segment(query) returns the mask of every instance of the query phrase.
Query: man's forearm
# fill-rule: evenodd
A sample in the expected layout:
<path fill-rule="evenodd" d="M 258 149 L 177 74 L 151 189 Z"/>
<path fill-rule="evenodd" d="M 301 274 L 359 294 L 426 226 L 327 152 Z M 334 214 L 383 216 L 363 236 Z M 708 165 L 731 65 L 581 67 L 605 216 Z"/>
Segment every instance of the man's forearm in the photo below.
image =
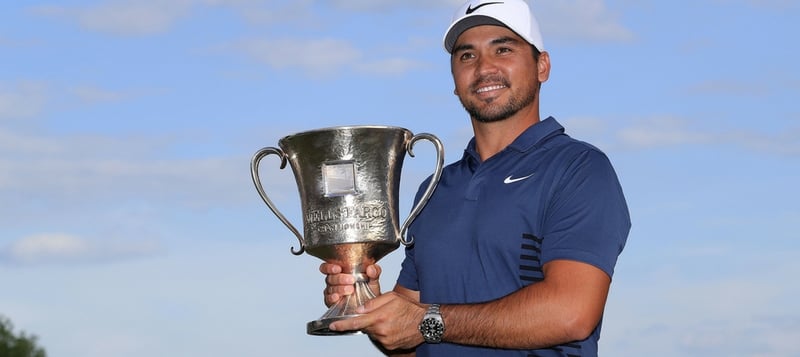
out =
<path fill-rule="evenodd" d="M 610 279 L 594 267 L 577 266 L 577 270 L 573 270 L 575 262 L 567 262 L 552 271 L 544 281 L 523 288 L 507 296 L 487 303 L 458 305 L 443 305 L 441 309 L 445 324 L 444 340 L 448 342 L 470 345 L 515 349 L 532 349 L 549 347 L 584 339 L 592 332 L 599 322 L 604 307 Z"/>
<path fill-rule="evenodd" d="M 527 287 L 499 300 L 480 304 L 454 305 L 443 305 L 441 308 L 446 328 L 444 340 L 448 342 L 470 345 L 514 349 L 531 349 L 542 348 L 561 344 L 575 340 L 566 333 L 561 321 L 551 317 L 558 314 L 554 311 L 546 311 L 551 308 L 541 306 L 534 308 L 526 307 L 532 301 L 541 301 L 538 292 L 529 290 L 538 290 L 531 287 Z"/>

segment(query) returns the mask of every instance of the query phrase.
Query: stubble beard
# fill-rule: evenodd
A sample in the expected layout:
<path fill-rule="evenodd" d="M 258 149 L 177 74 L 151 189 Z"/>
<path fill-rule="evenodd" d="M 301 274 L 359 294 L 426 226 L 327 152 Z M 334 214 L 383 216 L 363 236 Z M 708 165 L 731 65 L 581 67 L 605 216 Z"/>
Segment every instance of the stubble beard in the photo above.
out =
<path fill-rule="evenodd" d="M 536 88 L 529 88 L 523 93 L 511 93 L 511 95 L 506 103 L 499 103 L 493 104 L 497 98 L 490 98 L 483 101 L 486 106 L 479 109 L 477 100 L 472 101 L 459 97 L 463 107 L 474 120 L 483 123 L 488 123 L 501 121 L 507 119 L 534 102 L 536 95 Z M 504 84 L 506 88 L 511 89 L 510 84 L 505 79 L 498 81 Z M 470 89 L 473 93 L 480 83 L 485 81 L 480 81 L 474 85 Z"/>

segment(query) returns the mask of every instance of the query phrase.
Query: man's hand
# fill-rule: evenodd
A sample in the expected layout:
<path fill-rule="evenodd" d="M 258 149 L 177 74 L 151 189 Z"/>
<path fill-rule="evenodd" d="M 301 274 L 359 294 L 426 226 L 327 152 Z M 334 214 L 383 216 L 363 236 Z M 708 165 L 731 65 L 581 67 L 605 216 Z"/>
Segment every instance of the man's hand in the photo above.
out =
<path fill-rule="evenodd" d="M 356 278 L 353 274 L 343 273 L 343 269 L 340 265 L 328 263 L 322 263 L 319 268 L 320 272 L 326 275 L 325 281 L 326 287 L 323 292 L 325 305 L 329 307 L 338 302 L 344 296 L 351 295 L 354 291 L 354 286 Z M 380 266 L 376 264 L 366 267 L 366 274 L 369 279 L 369 287 L 376 296 L 381 294 L 379 280 L 380 275 L 382 270 Z"/>
<path fill-rule="evenodd" d="M 409 297 L 392 291 L 370 300 L 356 310 L 363 315 L 348 319 L 337 321 L 330 325 L 330 329 L 336 331 L 345 331 L 360 330 L 366 333 L 385 348 L 389 350 L 411 350 L 424 341 L 418 329 L 419 324 L 427 309 L 427 305 L 421 304 Z"/>

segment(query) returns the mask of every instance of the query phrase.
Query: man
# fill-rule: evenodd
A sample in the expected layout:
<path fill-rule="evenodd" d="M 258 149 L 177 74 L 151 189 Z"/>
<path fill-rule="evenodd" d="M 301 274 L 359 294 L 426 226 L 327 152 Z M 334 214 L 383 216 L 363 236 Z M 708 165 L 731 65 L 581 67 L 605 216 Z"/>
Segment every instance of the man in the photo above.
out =
<path fill-rule="evenodd" d="M 416 241 L 407 251 L 395 289 L 369 301 L 360 310 L 364 315 L 330 324 L 331 330 L 363 330 L 388 353 L 427 356 L 596 356 L 602 315 L 616 261 L 625 243 L 630 227 L 628 211 L 618 179 L 607 157 L 594 146 L 569 138 L 555 118 L 539 119 L 539 92 L 550 73 L 550 58 L 544 47 L 535 17 L 523 0 L 472 0 L 460 7 L 444 37 L 444 48 L 450 53 L 455 92 L 471 118 L 474 134 L 461 160 L 447 166 L 433 195 L 408 232 Z M 342 273 L 337 265 L 322 264 L 320 271 L 326 275 L 325 303 L 331 304 L 352 291 L 353 277 Z M 373 265 L 366 270 L 376 292 L 380 268 Z"/>

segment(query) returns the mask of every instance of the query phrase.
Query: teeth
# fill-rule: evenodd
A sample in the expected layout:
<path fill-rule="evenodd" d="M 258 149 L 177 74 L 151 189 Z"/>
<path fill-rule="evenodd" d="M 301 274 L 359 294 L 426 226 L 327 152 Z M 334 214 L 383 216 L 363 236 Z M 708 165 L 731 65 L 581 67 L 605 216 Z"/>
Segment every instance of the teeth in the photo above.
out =
<path fill-rule="evenodd" d="M 478 89 L 476 92 L 477 93 L 481 93 L 499 89 L 504 88 L 506 87 L 503 85 L 495 85 L 493 86 L 483 87 Z"/>

